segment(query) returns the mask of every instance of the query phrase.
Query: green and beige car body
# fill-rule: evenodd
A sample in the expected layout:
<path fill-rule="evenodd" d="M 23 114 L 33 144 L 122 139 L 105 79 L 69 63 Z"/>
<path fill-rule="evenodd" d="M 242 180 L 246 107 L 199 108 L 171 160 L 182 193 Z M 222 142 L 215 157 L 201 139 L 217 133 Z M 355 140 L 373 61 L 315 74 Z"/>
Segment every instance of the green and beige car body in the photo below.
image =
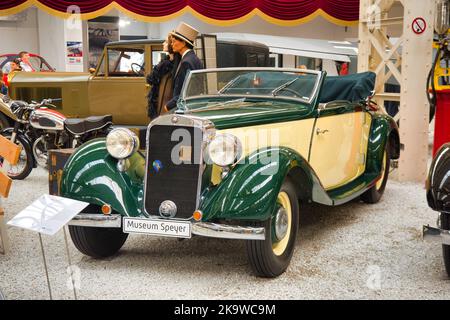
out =
<path fill-rule="evenodd" d="M 190 108 L 190 100 L 183 101 L 179 112 L 162 116 L 150 123 L 148 131 L 155 126 L 195 126 L 203 131 L 204 149 L 217 135 L 230 134 L 237 138 L 241 145 L 240 157 L 232 165 L 222 166 L 212 163 L 202 165 L 196 212 L 201 212 L 201 220 L 195 219 L 194 210 L 188 219 L 192 224 L 192 233 L 213 237 L 247 239 L 265 239 L 264 228 L 251 226 L 253 221 L 263 221 L 274 218 L 284 200 L 280 188 L 287 177 L 294 183 L 299 199 L 332 206 L 351 201 L 382 181 L 387 154 L 392 160 L 399 157 L 399 138 L 397 126 L 391 117 L 381 110 L 370 109 L 365 104 L 346 102 L 323 104 L 317 103 L 325 73 L 317 73 L 319 78 L 315 92 L 309 102 L 278 98 L 256 99 L 249 101 L 235 101 L 222 108 L 202 108 L 202 101 L 195 100 L 196 108 Z M 121 227 L 121 217 L 158 218 L 158 212 L 147 212 L 144 208 L 146 171 L 151 169 L 152 164 L 146 161 L 146 154 L 137 150 L 125 160 L 118 160 L 108 153 L 105 139 L 97 139 L 83 145 L 72 155 L 65 166 L 61 183 L 61 196 L 87 202 L 100 207 L 106 205 L 111 207 L 115 215 L 103 216 L 105 226 Z M 102 226 L 98 218 L 92 220 L 92 213 L 78 215 L 70 224 L 84 226 Z M 146 152 L 153 152 L 151 144 Z M 205 97 L 204 104 L 209 102 Z M 254 159 L 270 159 L 264 161 Z"/>

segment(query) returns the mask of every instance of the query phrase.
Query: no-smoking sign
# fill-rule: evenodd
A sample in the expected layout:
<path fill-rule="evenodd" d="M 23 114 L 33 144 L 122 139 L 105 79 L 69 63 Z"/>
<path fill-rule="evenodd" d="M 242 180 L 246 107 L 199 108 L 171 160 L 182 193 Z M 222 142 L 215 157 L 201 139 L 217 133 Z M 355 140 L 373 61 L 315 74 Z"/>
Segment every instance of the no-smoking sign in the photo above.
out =
<path fill-rule="evenodd" d="M 421 34 L 425 31 L 427 26 L 426 21 L 422 18 L 420 17 L 418 17 L 414 19 L 412 25 L 412 29 L 415 34 Z"/>

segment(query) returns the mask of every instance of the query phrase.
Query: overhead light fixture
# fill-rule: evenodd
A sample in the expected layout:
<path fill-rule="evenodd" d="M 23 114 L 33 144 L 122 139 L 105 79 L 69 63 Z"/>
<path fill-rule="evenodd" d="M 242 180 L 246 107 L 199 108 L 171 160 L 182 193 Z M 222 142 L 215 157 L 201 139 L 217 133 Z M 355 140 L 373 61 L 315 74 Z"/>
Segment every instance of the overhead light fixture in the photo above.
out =
<path fill-rule="evenodd" d="M 124 27 L 130 24 L 131 22 L 128 20 L 120 19 L 119 21 L 119 25 L 120 27 Z"/>

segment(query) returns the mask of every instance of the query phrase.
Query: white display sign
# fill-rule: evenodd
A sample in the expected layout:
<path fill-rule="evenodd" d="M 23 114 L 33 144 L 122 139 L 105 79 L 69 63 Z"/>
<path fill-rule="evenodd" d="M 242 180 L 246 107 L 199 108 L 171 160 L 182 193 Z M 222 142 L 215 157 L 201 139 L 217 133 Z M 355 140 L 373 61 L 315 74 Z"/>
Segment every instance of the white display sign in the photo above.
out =
<path fill-rule="evenodd" d="M 43 195 L 26 208 L 19 213 L 7 223 L 8 225 L 30 230 L 49 235 L 53 235 L 63 228 L 69 221 L 86 207 L 90 203 L 70 199 L 51 195 Z"/>
<path fill-rule="evenodd" d="M 160 219 L 151 219 L 135 218 L 123 217 L 123 233 L 140 233 L 152 235 L 164 236 L 168 237 L 191 238 L 191 223 L 187 221 L 168 220 Z"/>

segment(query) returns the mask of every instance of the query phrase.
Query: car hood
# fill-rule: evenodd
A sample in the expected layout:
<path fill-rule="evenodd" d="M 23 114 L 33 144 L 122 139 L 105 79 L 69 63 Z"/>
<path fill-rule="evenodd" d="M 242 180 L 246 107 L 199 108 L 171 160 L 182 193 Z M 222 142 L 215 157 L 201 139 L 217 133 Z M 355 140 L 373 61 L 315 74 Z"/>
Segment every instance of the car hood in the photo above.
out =
<path fill-rule="evenodd" d="M 87 82 L 91 75 L 90 73 L 63 72 L 17 72 L 12 79 L 11 83 L 12 85 L 16 84 L 35 83 L 50 83 L 73 82 Z"/>
<path fill-rule="evenodd" d="M 300 103 L 270 100 L 266 101 L 241 101 L 213 102 L 195 103 L 195 108 L 192 103 L 187 102 L 187 113 L 193 116 L 206 118 L 214 123 L 217 129 L 224 129 L 242 126 L 246 126 L 257 125 L 267 123 L 296 120 L 307 117 L 311 112 L 311 107 Z"/>

